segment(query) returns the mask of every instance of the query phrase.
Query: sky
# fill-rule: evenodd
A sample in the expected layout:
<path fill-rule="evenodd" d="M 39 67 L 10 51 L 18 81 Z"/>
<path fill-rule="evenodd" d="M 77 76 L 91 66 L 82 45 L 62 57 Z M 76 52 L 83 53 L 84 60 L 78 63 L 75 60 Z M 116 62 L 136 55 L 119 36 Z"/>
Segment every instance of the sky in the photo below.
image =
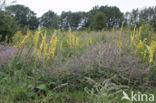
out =
<path fill-rule="evenodd" d="M 74 12 L 79 11 L 88 11 L 92 9 L 92 7 L 97 6 L 95 5 L 104 6 L 106 5 L 111 6 L 116 6 L 123 12 L 130 11 L 137 8 L 142 9 L 145 7 L 154 6 L 156 6 L 156 0 L 17 0 L 16 4 L 20 4 L 24 5 L 28 7 L 37 14 L 38 17 L 42 16 L 43 14 L 49 10 L 51 10 L 60 15 L 62 11 L 70 11 Z"/>

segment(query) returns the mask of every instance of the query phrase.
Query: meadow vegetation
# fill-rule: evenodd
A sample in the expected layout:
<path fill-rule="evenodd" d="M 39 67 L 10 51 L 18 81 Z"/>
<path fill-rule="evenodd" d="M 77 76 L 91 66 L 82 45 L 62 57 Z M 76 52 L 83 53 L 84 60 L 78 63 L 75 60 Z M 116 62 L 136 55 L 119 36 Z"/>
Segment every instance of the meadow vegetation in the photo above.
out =
<path fill-rule="evenodd" d="M 156 19 L 156 7 L 149 7 L 141 10 L 137 9 L 132 10 L 132 12 L 122 13 L 119 8 L 106 6 L 96 6 L 87 12 L 62 12 L 60 16 L 52 11 L 45 12 L 41 17 L 36 17 L 36 13 L 35 13 L 27 7 L 23 5 L 14 5 L 6 6 L 5 4 L 6 0 L 0 0 L 0 103 L 141 103 L 126 100 L 121 100 L 124 90 L 129 96 L 132 91 L 142 93 L 152 94 L 156 95 Z M 144 101 L 142 103 L 153 103 L 148 101 Z"/>
<path fill-rule="evenodd" d="M 0 45 L 4 49 L 0 51 L 0 52 L 4 52 L 0 56 L 0 60 L 6 63 L 1 64 L 0 75 L 1 83 L 0 90 L 0 102 L 5 103 L 123 103 L 132 103 L 125 101 L 121 101 L 122 91 L 128 91 L 132 90 L 137 91 L 155 93 L 156 72 L 155 67 L 156 69 L 156 42 L 155 33 L 150 29 L 150 25 L 144 25 L 137 28 L 135 25 L 133 30 L 123 28 L 124 21 L 120 29 L 109 31 L 101 31 L 97 32 L 93 31 L 89 32 L 85 31 L 72 31 L 70 28 L 68 31 L 54 30 L 48 30 L 40 27 L 40 25 L 36 31 L 27 30 L 26 35 L 22 35 L 22 31 L 17 31 L 13 38 L 13 42 L 6 46 Z M 14 54 L 9 54 L 11 53 L 2 51 L 9 50 L 14 51 Z M 10 56 L 9 60 L 5 60 L 6 54 L 9 58 Z"/>

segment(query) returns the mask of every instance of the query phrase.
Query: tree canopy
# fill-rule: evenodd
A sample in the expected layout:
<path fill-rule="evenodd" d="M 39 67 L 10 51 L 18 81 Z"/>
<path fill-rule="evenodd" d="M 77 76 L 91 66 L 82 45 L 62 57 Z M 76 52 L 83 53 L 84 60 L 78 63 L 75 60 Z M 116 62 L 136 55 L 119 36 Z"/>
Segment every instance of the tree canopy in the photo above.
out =
<path fill-rule="evenodd" d="M 13 19 L 19 23 L 20 25 L 21 30 L 23 28 L 35 29 L 40 25 L 43 27 L 56 29 L 58 28 L 62 29 L 66 29 L 71 28 L 75 30 L 79 30 L 83 28 L 98 29 L 100 30 L 104 28 L 110 29 L 114 27 L 118 29 L 121 25 L 122 21 L 125 21 L 125 25 L 126 25 L 129 27 L 131 27 L 135 25 L 136 24 L 140 25 L 142 24 L 146 24 L 148 23 L 152 25 L 155 29 L 156 31 L 156 7 L 151 7 L 145 8 L 141 10 L 137 9 L 132 10 L 132 12 L 126 12 L 124 15 L 120 10 L 120 9 L 114 6 L 113 7 L 109 6 L 97 6 L 93 7 L 90 11 L 86 12 L 73 12 L 69 11 L 65 12 L 64 10 L 61 14 L 62 15 L 57 15 L 55 12 L 50 10 L 45 13 L 40 17 L 38 18 L 34 12 L 27 7 L 23 5 L 11 5 L 2 10 L 4 11 L 2 12 L 6 12 L 8 17 L 7 18 L 8 19 L 13 21 Z M 5 0 L 0 0 L 0 6 L 2 7 L 3 4 L 5 4 Z M 6 18 L 1 18 L 1 21 L 5 20 Z M 10 23 L 8 22 L 7 22 L 5 23 Z M 11 25 L 9 24 L 8 24 L 6 25 Z M 13 1 L 15 0 L 11 0 Z"/>
<path fill-rule="evenodd" d="M 17 22 L 9 15 L 10 14 L 1 10 L 0 11 L 0 37 L 1 35 L 0 41 L 4 41 L 7 35 L 9 39 L 10 38 L 11 38 L 14 33 L 15 33 L 18 28 L 18 25 Z"/>
<path fill-rule="evenodd" d="M 101 30 L 105 27 L 106 27 L 107 18 L 106 17 L 104 13 L 102 12 L 97 12 L 94 17 L 94 21 L 93 22 L 95 31 L 96 30 Z"/>
<path fill-rule="evenodd" d="M 35 13 L 29 9 L 30 8 L 23 6 L 25 5 L 12 5 L 6 8 L 6 10 L 11 13 L 11 17 L 12 15 L 15 19 L 20 25 L 20 27 L 25 27 L 26 26 L 30 28 L 31 29 L 36 29 L 38 27 L 39 23 Z"/>
<path fill-rule="evenodd" d="M 59 16 L 55 13 L 53 11 L 49 10 L 49 11 L 43 14 L 40 19 L 40 25 L 44 27 L 51 28 L 58 28 L 59 26 Z"/>

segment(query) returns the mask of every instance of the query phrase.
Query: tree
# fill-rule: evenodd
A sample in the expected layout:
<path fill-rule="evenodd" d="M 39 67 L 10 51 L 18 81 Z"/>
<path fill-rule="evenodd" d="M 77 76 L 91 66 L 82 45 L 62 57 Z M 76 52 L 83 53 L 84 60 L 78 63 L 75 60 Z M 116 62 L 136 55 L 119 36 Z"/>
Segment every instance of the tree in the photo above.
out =
<path fill-rule="evenodd" d="M 94 16 L 97 12 L 101 12 L 107 17 L 106 24 L 107 28 L 117 27 L 115 28 L 120 27 L 121 24 L 124 18 L 123 19 L 123 14 L 120 10 L 120 9 L 114 6 L 115 7 L 104 6 L 98 7 L 100 6 L 94 6 L 96 7 L 92 7 L 94 8 L 88 12 L 88 23 L 92 29 L 94 25 L 93 23 L 94 17 Z"/>
<path fill-rule="evenodd" d="M 114 6 L 113 7 L 105 6 L 101 6 L 99 9 L 99 11 L 103 12 L 107 18 L 107 26 L 108 28 L 117 27 L 115 28 L 120 27 L 121 24 L 123 20 L 123 14 L 120 10 L 120 9 Z"/>
<path fill-rule="evenodd" d="M 36 29 L 38 26 L 39 22 L 36 16 L 36 14 L 27 7 L 26 7 L 23 5 L 13 5 L 8 7 L 5 9 L 11 13 L 11 14 L 20 25 L 21 29 L 22 28 L 26 26 L 30 28 L 31 29 Z"/>
<path fill-rule="evenodd" d="M 40 25 L 44 27 L 51 28 L 58 28 L 59 24 L 58 26 L 59 22 L 59 16 L 55 13 L 54 12 L 49 10 L 49 11 L 43 14 L 40 19 Z"/>
<path fill-rule="evenodd" d="M 66 12 L 62 12 L 60 19 L 60 26 L 62 29 L 66 29 L 71 28 L 75 30 L 78 30 L 86 26 L 87 20 L 88 20 L 87 15 L 87 13 L 83 12 L 73 12 L 70 11 Z"/>
<path fill-rule="evenodd" d="M 6 0 L 0 0 L 0 9 L 4 8 L 4 7 Z"/>
<path fill-rule="evenodd" d="M 0 34 L 1 38 L 0 41 L 4 41 L 7 35 L 9 39 L 10 39 L 17 30 L 18 29 L 18 25 L 16 21 L 9 15 L 10 14 L 1 10 L 0 11 Z"/>
<path fill-rule="evenodd" d="M 133 9 L 132 12 L 129 12 L 129 18 L 127 19 L 130 19 L 126 21 L 129 21 L 129 26 L 131 27 L 135 25 L 135 24 L 140 25 L 139 20 L 139 9 Z"/>
<path fill-rule="evenodd" d="M 140 11 L 139 16 L 140 22 L 141 22 L 145 24 L 150 23 L 148 24 L 155 25 L 156 25 L 155 23 L 156 15 L 156 7 L 147 7 L 149 8 L 145 8 Z"/>
<path fill-rule="evenodd" d="M 94 19 L 94 15 L 99 11 L 99 6 L 96 6 L 91 9 L 93 10 L 90 10 L 87 14 L 88 19 L 87 23 L 87 27 L 91 28 L 92 30 L 94 27 L 94 22 L 93 24 Z"/>
<path fill-rule="evenodd" d="M 97 12 L 94 17 L 94 22 L 93 20 L 94 24 L 94 29 L 98 30 L 102 30 L 105 26 L 106 28 L 107 19 L 105 15 L 103 15 L 105 14 L 101 12 Z"/>
<path fill-rule="evenodd" d="M 133 9 L 132 12 L 127 13 L 125 14 L 125 18 L 127 23 L 130 27 L 135 25 L 135 24 L 139 26 L 143 24 L 149 24 L 153 26 L 155 29 L 156 27 L 156 7 L 147 7 L 149 8 L 145 8 L 141 10 L 137 9 Z"/>
<path fill-rule="evenodd" d="M 124 15 L 124 19 L 125 23 L 124 24 L 129 27 L 131 26 L 130 22 L 131 24 L 130 19 L 130 12 L 126 12 Z"/>
<path fill-rule="evenodd" d="M 5 0 L 0 0 L 0 9 L 3 9 L 7 6 L 5 5 L 10 5 L 16 2 L 16 0 Z M 10 2 L 8 3 L 7 1 L 8 1 Z"/>
<path fill-rule="evenodd" d="M 65 29 L 71 28 L 72 20 L 71 22 L 72 16 L 72 12 L 71 11 L 65 12 L 64 11 L 61 13 L 60 20 L 60 28 Z"/>

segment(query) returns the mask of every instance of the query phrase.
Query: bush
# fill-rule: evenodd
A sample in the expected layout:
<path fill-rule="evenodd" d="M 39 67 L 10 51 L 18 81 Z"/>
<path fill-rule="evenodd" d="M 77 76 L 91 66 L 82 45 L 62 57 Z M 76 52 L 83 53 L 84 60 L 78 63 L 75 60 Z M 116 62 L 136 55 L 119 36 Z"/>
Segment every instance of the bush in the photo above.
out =
<path fill-rule="evenodd" d="M 105 13 L 100 12 L 96 13 L 96 15 L 94 17 L 94 22 L 93 20 L 94 24 L 94 29 L 97 30 L 102 30 L 105 26 L 106 28 L 106 24 L 107 20 L 105 15 L 103 14 Z"/>
<path fill-rule="evenodd" d="M 10 14 L 1 10 L 0 11 L 0 41 L 5 41 L 6 36 L 7 36 L 9 41 L 10 39 L 17 30 L 18 26 L 17 22 L 9 15 Z"/>

